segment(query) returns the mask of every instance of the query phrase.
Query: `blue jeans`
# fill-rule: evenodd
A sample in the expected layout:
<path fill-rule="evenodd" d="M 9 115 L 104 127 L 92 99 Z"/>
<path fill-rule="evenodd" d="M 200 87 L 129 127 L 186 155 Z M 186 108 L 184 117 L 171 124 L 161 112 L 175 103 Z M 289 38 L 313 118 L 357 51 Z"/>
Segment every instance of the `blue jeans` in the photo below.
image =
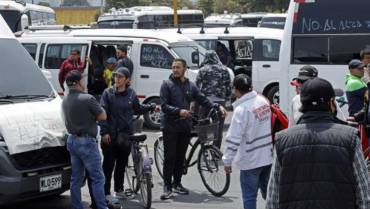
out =
<path fill-rule="evenodd" d="M 256 209 L 256 204 L 258 191 L 259 187 L 261 189 L 261 193 L 263 198 L 266 199 L 267 189 L 267 187 L 269 179 L 271 167 L 271 165 L 270 165 L 258 168 L 249 170 L 241 170 L 240 173 L 240 182 L 241 186 L 242 194 L 244 209 Z"/>
<path fill-rule="evenodd" d="M 97 140 L 93 138 L 89 137 L 77 137 L 70 135 L 67 142 L 67 148 L 70 153 L 72 167 L 71 184 L 70 189 L 71 195 L 72 209 L 84 209 L 81 200 L 81 185 L 83 185 L 85 174 L 85 168 L 89 174 L 91 181 L 92 193 L 96 204 L 98 209 L 107 209 L 107 205 L 105 200 L 104 187 L 105 178 L 102 170 L 101 161 L 101 157 L 99 152 Z"/>

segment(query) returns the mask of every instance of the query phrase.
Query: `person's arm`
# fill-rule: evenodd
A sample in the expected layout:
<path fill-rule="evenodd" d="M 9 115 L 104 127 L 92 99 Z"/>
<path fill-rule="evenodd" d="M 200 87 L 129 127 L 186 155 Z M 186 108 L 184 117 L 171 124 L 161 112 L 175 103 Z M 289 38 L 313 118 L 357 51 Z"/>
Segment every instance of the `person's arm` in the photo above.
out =
<path fill-rule="evenodd" d="M 232 84 L 231 84 L 232 82 L 230 76 L 230 75 L 227 69 L 226 68 L 222 70 L 223 74 L 223 80 L 222 80 L 224 88 L 225 88 L 225 92 L 226 100 L 229 100 L 232 94 Z"/>
<path fill-rule="evenodd" d="M 135 92 L 132 89 L 133 93 L 132 91 L 133 107 L 133 109 L 136 114 L 144 114 L 150 111 L 154 111 L 156 107 L 156 105 L 154 104 L 144 104 L 140 103 L 140 102 Z"/>
<path fill-rule="evenodd" d="M 236 155 L 242 141 L 245 130 L 245 128 L 248 124 L 247 118 L 249 113 L 245 112 L 242 108 L 236 108 L 233 115 L 226 137 L 224 151 L 223 160 L 225 167 L 231 167 L 233 161 Z"/>
<path fill-rule="evenodd" d="M 279 194 L 280 180 L 280 176 L 281 166 L 276 153 L 276 149 L 274 149 L 273 160 L 273 162 L 271 170 L 270 177 L 268 185 L 266 201 L 266 209 L 279 209 Z"/>
<path fill-rule="evenodd" d="M 107 115 L 111 114 L 109 112 L 108 90 L 105 90 L 102 95 L 101 97 L 100 104 L 105 111 L 105 112 L 109 114 Z M 109 128 L 108 121 L 106 120 L 102 120 L 104 121 L 99 121 L 99 124 L 101 129 L 100 134 L 102 135 L 109 134 Z M 108 119 L 108 116 L 107 117 Z"/>
<path fill-rule="evenodd" d="M 355 151 L 353 162 L 353 167 L 356 184 L 355 187 L 356 200 L 357 208 L 360 209 L 369 209 L 370 207 L 370 178 L 362 150 L 362 148 L 359 137 L 355 141 L 354 147 Z"/>
<path fill-rule="evenodd" d="M 205 107 L 209 109 L 210 109 L 218 104 L 212 104 L 206 96 L 202 93 L 201 92 L 197 86 L 196 86 L 192 83 L 190 83 L 190 85 L 191 91 L 196 102 Z"/>
<path fill-rule="evenodd" d="M 197 75 L 195 83 L 198 88 L 201 88 L 202 80 L 203 80 L 202 77 L 203 79 L 202 73 L 203 75 L 202 71 L 203 73 L 202 69 L 200 69 Z"/>
<path fill-rule="evenodd" d="M 167 114 L 175 116 L 179 116 L 180 112 L 180 108 L 170 105 L 170 93 L 169 88 L 166 83 L 165 81 L 164 81 L 161 87 L 160 92 L 160 100 L 162 113 L 163 112 Z"/>
<path fill-rule="evenodd" d="M 63 62 L 59 70 L 58 78 L 60 86 L 63 90 L 63 91 L 65 90 L 64 87 L 65 69 L 64 63 Z"/>
<path fill-rule="evenodd" d="M 87 100 L 88 103 L 89 111 L 95 116 L 97 121 L 102 121 L 106 120 L 107 116 L 105 110 L 103 108 L 96 99 L 92 96 Z"/>

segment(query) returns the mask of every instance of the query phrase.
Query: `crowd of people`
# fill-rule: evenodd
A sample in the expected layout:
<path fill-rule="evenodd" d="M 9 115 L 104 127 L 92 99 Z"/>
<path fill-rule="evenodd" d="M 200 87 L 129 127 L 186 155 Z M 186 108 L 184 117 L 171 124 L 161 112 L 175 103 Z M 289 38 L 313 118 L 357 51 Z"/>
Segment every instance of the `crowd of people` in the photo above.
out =
<path fill-rule="evenodd" d="M 125 198 L 123 178 L 130 150 L 129 135 L 133 134 L 133 115 L 152 111 L 161 111 L 161 128 L 164 143 L 163 192 L 159 198 L 163 200 L 172 198 L 173 192 L 184 195 L 189 194 L 189 189 L 183 186 L 182 179 L 185 156 L 191 138 L 192 118 L 195 113 L 204 116 L 212 108 L 218 109 L 221 117 L 219 129 L 215 131 L 215 145 L 219 148 L 223 147 L 223 159 L 225 173 L 231 173 L 236 167 L 240 172 L 240 183 L 244 209 L 255 209 L 257 204 L 257 196 L 259 189 L 266 202 L 266 209 L 302 208 L 345 209 L 370 209 L 370 178 L 366 165 L 357 129 L 348 125 L 335 99 L 337 93 L 329 82 L 319 77 L 319 70 L 312 66 L 303 66 L 296 77 L 291 83 L 298 95 L 293 98 L 289 111 L 289 128 L 274 135 L 271 126 L 271 110 L 269 101 L 253 89 L 251 78 L 243 74 L 238 75 L 232 81 L 223 62 L 214 51 L 207 52 L 195 82 L 190 81 L 186 76 L 187 64 L 184 59 L 174 59 L 172 65 L 172 75 L 162 83 L 160 91 L 160 105 L 152 104 L 141 104 L 130 84 L 134 67 L 127 55 L 127 47 L 119 45 L 116 56 L 106 59 L 106 68 L 103 75 L 107 86 L 100 98 L 100 103 L 91 95 L 85 93 L 86 87 L 82 74 L 86 62 L 80 62 L 79 50 L 72 50 L 71 55 L 61 66 L 59 80 L 62 88 L 68 91 L 63 100 L 62 108 L 68 134 L 67 147 L 70 153 L 72 166 L 71 187 L 72 209 L 82 209 L 81 198 L 81 187 L 86 177 L 88 182 L 92 199 L 92 208 L 104 209 L 111 207 L 106 201 L 111 198 L 111 181 L 113 172 L 115 198 Z M 350 117 L 356 119 L 360 112 L 367 112 L 367 85 L 364 71 L 370 57 L 370 49 L 364 49 L 361 53 L 362 60 L 352 60 L 349 64 L 349 73 L 347 77 L 345 90 L 348 101 Z M 236 98 L 233 107 L 233 113 L 230 125 L 223 144 L 223 125 L 227 112 L 224 106 L 233 93 Z M 99 153 L 97 135 L 101 136 L 101 145 L 103 156 L 103 164 Z M 275 139 L 273 144 L 272 138 L 273 134 Z"/>

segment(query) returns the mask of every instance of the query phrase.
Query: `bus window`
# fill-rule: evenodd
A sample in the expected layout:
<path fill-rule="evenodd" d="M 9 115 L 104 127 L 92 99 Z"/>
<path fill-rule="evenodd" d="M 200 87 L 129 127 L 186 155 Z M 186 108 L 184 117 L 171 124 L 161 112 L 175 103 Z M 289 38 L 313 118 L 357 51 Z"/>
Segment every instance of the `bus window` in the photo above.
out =
<path fill-rule="evenodd" d="M 22 44 L 23 46 L 28 52 L 34 60 L 35 60 L 37 48 L 37 45 L 35 44 L 28 44 L 24 43 L 26 44 Z"/>
<path fill-rule="evenodd" d="M 346 65 L 350 62 L 349 61 L 356 58 L 356 59 L 360 59 L 359 52 L 368 45 L 369 48 L 370 44 L 370 37 L 367 35 L 359 35 L 357 36 L 334 36 L 330 38 L 330 64 L 341 65 Z"/>
<path fill-rule="evenodd" d="M 98 27 L 101 28 L 129 28 L 133 28 L 133 20 L 114 20 L 110 21 L 102 21 L 98 23 Z"/>
<path fill-rule="evenodd" d="M 293 47 L 292 62 L 295 64 L 311 64 L 318 63 L 323 64 L 328 63 L 328 38 L 326 37 L 294 37 L 293 40 Z"/>

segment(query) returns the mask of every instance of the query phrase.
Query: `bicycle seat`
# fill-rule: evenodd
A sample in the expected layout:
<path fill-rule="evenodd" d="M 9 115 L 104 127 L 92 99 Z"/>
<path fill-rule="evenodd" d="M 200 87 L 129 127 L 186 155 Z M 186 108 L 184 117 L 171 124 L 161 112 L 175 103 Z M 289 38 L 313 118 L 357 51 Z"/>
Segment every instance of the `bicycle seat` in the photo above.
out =
<path fill-rule="evenodd" d="M 134 135 L 129 136 L 129 140 L 132 141 L 139 142 L 143 142 L 147 139 L 147 135 L 145 134 L 139 133 L 135 133 L 137 134 L 132 134 Z"/>

